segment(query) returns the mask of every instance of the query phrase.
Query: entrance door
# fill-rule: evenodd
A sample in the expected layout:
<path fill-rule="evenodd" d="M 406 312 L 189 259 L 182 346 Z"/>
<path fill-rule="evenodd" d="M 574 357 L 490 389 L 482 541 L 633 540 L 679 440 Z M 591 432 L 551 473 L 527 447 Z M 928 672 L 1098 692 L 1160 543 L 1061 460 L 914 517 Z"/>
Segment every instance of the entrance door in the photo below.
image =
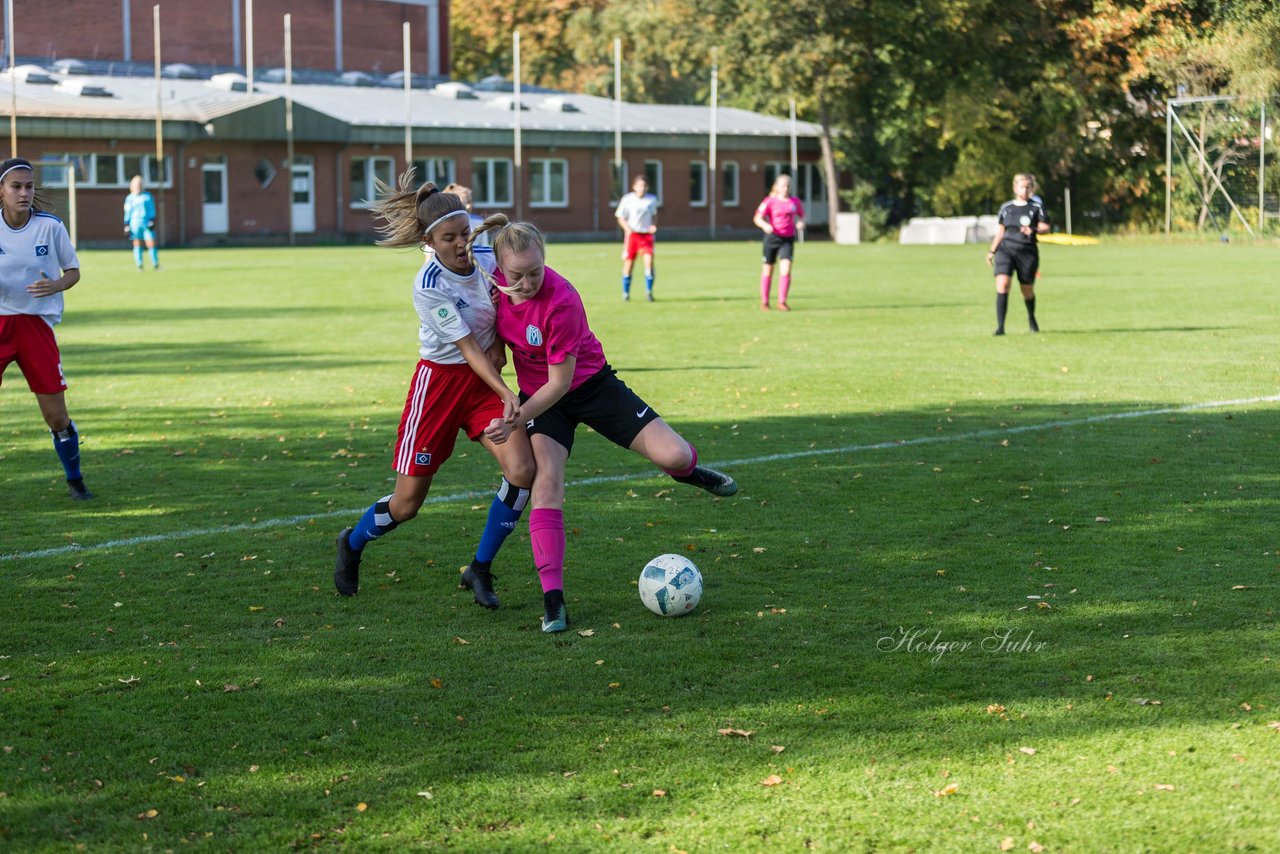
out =
<path fill-rule="evenodd" d="M 224 162 L 204 162 L 202 166 L 202 201 L 203 233 L 208 234 L 224 234 L 228 232 L 229 219 L 227 199 L 227 168 Z"/>
<path fill-rule="evenodd" d="M 292 173 L 291 189 L 293 230 L 297 233 L 310 233 L 315 231 L 314 165 L 311 157 L 295 157 Z"/>

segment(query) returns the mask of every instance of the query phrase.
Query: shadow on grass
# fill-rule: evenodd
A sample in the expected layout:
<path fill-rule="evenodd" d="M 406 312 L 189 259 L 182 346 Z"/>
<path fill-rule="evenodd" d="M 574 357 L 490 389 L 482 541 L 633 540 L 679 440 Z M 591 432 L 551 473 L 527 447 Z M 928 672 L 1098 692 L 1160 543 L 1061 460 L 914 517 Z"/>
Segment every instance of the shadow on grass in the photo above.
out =
<path fill-rule="evenodd" d="M 504 609 L 486 613 L 452 586 L 483 525 L 484 498 L 436 506 L 366 551 L 361 596 L 340 600 L 331 591 L 332 537 L 348 518 L 0 564 L 11 598 L 0 610 L 0 649 L 9 675 L 2 775 L 10 795 L 5 824 L 20 843 L 57 828 L 69 840 L 138 833 L 136 815 L 160 803 L 155 835 L 213 831 L 244 842 L 296 830 L 274 844 L 310 844 L 310 832 L 351 843 L 356 803 L 381 792 L 392 827 L 425 820 L 420 838 L 440 843 L 464 831 L 514 840 L 528 823 L 568 826 L 618 813 L 652 825 L 671 810 L 650 791 L 670 788 L 681 807 L 714 801 L 721 777 L 763 777 L 771 744 L 786 745 L 786 763 L 853 766 L 1000 756 L 1031 735 L 1065 745 L 1124 730 L 1154 733 L 1188 724 L 1249 721 L 1241 702 L 1276 702 L 1273 672 L 1258 662 L 1275 623 L 1277 474 L 1239 469 L 1239 460 L 1260 459 L 1278 438 L 1275 409 L 1215 410 L 1039 427 L 1121 412 L 1116 406 L 995 406 L 744 422 L 735 430 L 679 423 L 709 462 L 733 460 L 741 494 L 721 501 L 674 484 L 594 436 L 582 436 L 570 462 L 570 481 L 633 472 L 626 481 L 571 486 L 567 493 L 569 634 L 547 638 L 536 629 L 541 600 L 522 525 L 496 564 Z M 292 414 L 305 431 L 287 430 L 267 411 L 234 412 L 224 420 L 167 411 L 128 418 L 132 434 L 149 437 L 175 416 L 192 426 L 184 444 L 150 437 L 91 461 L 104 498 L 93 507 L 54 503 L 34 474 L 7 480 L 7 505 L 22 508 L 16 537 L 7 512 L 5 551 L 43 546 L 55 530 L 87 542 L 222 521 L 240 523 L 365 505 L 385 492 L 391 431 L 352 431 L 351 414 L 322 409 Z M 691 555 L 708 584 L 700 610 L 682 620 L 657 620 L 641 609 L 632 583 L 647 558 L 668 550 Z M 436 494 L 492 486 L 497 468 L 474 448 L 442 471 Z M 5 453 L 5 473 L 49 467 L 52 453 L 23 446 Z M 738 743 L 714 734 L 722 726 L 755 731 L 754 741 Z"/>
<path fill-rule="evenodd" d="M 224 342 L 202 342 L 196 349 L 186 342 L 165 342 L 113 344 L 78 343 L 69 350 L 68 374 L 72 378 L 175 374 L 211 374 L 220 375 L 247 372 L 286 371 L 313 371 L 372 365 L 386 365 L 384 361 L 332 355 L 319 356 L 281 349 L 267 342 L 239 340 Z"/>

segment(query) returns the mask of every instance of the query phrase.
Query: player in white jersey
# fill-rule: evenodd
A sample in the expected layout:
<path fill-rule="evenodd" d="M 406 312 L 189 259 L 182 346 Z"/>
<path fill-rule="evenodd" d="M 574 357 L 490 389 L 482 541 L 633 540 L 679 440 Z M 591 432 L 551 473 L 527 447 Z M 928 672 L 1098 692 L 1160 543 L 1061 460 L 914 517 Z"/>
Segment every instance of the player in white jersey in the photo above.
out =
<path fill-rule="evenodd" d="M 643 255 L 647 300 L 654 301 L 653 287 L 655 277 L 654 268 L 654 235 L 657 230 L 658 199 L 647 191 L 648 187 L 645 176 L 637 176 L 633 182 L 631 192 L 623 196 L 615 212 L 615 216 L 624 233 L 623 263 L 622 276 L 623 300 L 628 302 L 634 261 L 637 254 Z"/>
<path fill-rule="evenodd" d="M 503 481 L 491 505 L 476 556 L 462 574 L 462 586 L 472 589 L 476 603 L 491 609 L 499 607 L 490 569 L 493 559 L 523 512 L 533 480 L 534 462 L 528 437 L 519 419 L 520 397 L 506 386 L 499 371 L 506 358 L 495 331 L 495 308 L 489 283 L 480 267 L 494 268 L 491 251 L 477 251 L 475 264 L 468 256 L 467 244 L 471 231 L 463 201 L 456 195 L 442 192 L 431 182 L 413 190 L 411 169 L 401 176 L 398 190 L 382 185 L 373 212 L 382 221 L 380 246 L 418 246 L 430 252 L 414 280 L 413 302 L 419 318 L 420 359 L 410 386 L 396 442 L 393 468 L 397 473 L 394 492 L 373 503 L 355 526 L 343 530 L 338 538 L 334 582 L 339 593 L 350 596 L 358 593 L 361 555 L 366 544 L 414 517 L 426 499 L 434 474 L 452 453 L 460 429 L 494 456 L 503 471 Z"/>
<path fill-rule="evenodd" d="M 40 210 L 31 163 L 18 157 L 0 163 L 0 212 L 4 223 L 0 230 L 0 379 L 10 363 L 17 362 L 52 434 L 55 449 L 64 469 L 70 496 L 81 501 L 95 497 L 86 489 L 80 470 L 78 433 L 65 405 L 66 384 L 53 328 L 61 320 L 64 307 L 63 293 L 80 281 L 79 262 L 65 227 L 58 218 Z"/>

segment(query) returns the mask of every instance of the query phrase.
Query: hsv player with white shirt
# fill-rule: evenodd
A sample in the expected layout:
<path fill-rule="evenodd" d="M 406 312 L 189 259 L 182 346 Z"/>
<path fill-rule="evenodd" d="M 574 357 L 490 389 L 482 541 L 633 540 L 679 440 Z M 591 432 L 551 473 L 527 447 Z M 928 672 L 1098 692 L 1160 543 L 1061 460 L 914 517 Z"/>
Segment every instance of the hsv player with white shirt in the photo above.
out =
<path fill-rule="evenodd" d="M 498 268 L 495 284 L 498 290 L 497 327 L 500 338 L 511 347 L 520 393 L 522 419 L 526 419 L 536 464 L 529 525 L 531 544 L 544 595 L 543 632 L 562 632 L 569 626 L 562 584 L 566 546 L 563 510 L 566 466 L 577 426 L 584 423 L 603 437 L 648 459 L 677 481 L 693 485 L 719 496 L 733 496 L 738 488 L 732 477 L 698 464 L 697 450 L 619 379 L 589 327 L 580 295 L 568 281 L 545 265 L 545 245 L 541 233 L 530 223 L 510 223 L 503 214 L 489 216 L 475 234 L 488 236 Z M 483 247 L 472 244 L 477 265 Z"/>
<path fill-rule="evenodd" d="M 60 219 L 39 209 L 32 166 L 26 159 L 12 158 L 0 164 L 0 206 L 4 225 L 0 230 L 0 378 L 10 363 L 17 362 L 52 434 L 54 447 L 62 464 L 71 498 L 81 500 L 94 498 L 81 477 L 78 433 L 65 404 L 66 385 L 53 327 L 61 321 L 64 305 L 63 293 L 80 280 L 79 262 L 67 232 Z"/>
<path fill-rule="evenodd" d="M 623 300 L 628 302 L 634 260 L 637 254 L 643 255 L 647 301 L 654 301 L 654 235 L 657 229 L 658 199 L 647 191 L 647 179 L 639 175 L 633 182 L 631 192 L 623 196 L 614 214 L 624 233 L 623 265 L 622 276 Z"/>
<path fill-rule="evenodd" d="M 416 515 L 427 496 L 434 474 L 452 453 L 459 429 L 493 455 L 503 470 L 503 481 L 491 505 L 476 556 L 462 576 L 462 586 L 472 589 L 476 603 L 491 609 L 500 606 L 492 584 L 491 563 L 525 508 L 533 481 L 533 459 L 528 437 L 519 421 L 519 397 L 505 385 L 499 371 L 506 358 L 495 333 L 495 311 L 490 283 L 481 268 L 493 269 L 492 251 L 477 246 L 474 263 L 468 255 L 469 222 L 463 201 L 456 195 L 439 191 L 432 182 L 413 190 L 411 169 L 402 176 L 398 190 L 380 186 L 382 198 L 371 208 L 382 221 L 380 246 L 418 246 L 431 252 L 414 280 L 413 302 L 420 320 L 420 359 L 411 383 L 398 434 L 393 467 L 397 474 L 394 492 L 373 503 L 355 526 L 343 530 L 338 538 L 334 582 L 339 593 L 350 596 L 358 593 L 358 573 L 364 546 Z"/>

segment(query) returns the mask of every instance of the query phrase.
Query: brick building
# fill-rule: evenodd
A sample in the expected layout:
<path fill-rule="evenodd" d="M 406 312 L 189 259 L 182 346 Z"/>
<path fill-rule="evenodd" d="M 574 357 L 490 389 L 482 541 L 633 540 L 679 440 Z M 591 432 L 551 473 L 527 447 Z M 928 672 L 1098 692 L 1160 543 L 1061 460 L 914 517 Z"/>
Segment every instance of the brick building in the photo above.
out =
<path fill-rule="evenodd" d="M 83 246 L 120 241 L 121 206 L 131 175 L 142 174 L 161 208 L 158 230 L 166 245 L 368 239 L 373 233 L 367 206 L 376 179 L 391 183 L 411 159 L 419 174 L 442 185 L 453 180 L 473 187 L 477 212 L 499 210 L 535 221 L 547 232 L 582 237 L 614 235 L 618 188 L 643 171 L 662 204 L 660 225 L 666 235 L 753 235 L 752 212 L 779 170 L 789 172 L 794 133 L 798 165 L 796 186 L 814 225 L 826 221 L 825 187 L 818 168 L 817 127 L 733 109 L 718 110 L 716 175 L 710 174 L 710 111 L 707 107 L 624 104 L 593 96 L 524 90 L 517 113 L 510 85 L 491 80 L 475 87 L 415 73 L 405 94 L 399 34 L 404 18 L 448 20 L 448 0 L 254 0 L 254 80 L 251 88 L 243 73 L 219 71 L 224 60 L 236 64 L 236 20 L 197 22 L 195 0 L 168 0 L 163 9 L 165 75 L 159 80 L 138 74 L 151 58 L 151 23 L 130 0 L 103 0 L 100 31 L 70 27 L 61 47 L 0 76 L 0 102 L 16 104 L 19 154 L 41 164 L 39 178 L 66 219 L 74 180 L 76 237 Z M 295 65 L 310 62 L 287 88 L 264 38 L 266 17 L 278 20 L 291 11 Z M 621 177 L 613 167 L 615 129 L 620 117 L 623 157 Z M 412 69 L 429 68 L 428 45 L 416 41 Z M 155 162 L 157 103 L 163 120 L 163 163 Z M 18 4 L 18 45 L 35 41 Z M 290 169 L 285 115 L 292 109 L 294 159 Z M 93 58 L 72 63 L 71 50 L 96 51 Z M 185 26 L 167 23 L 186 9 L 191 16 Z M 433 49 L 439 58 L 449 56 L 446 38 Z M 226 0 L 229 11 L 244 9 L 243 0 Z M 406 159 L 406 126 L 410 128 L 411 152 Z M 315 32 L 300 36 L 304 19 Z M 52 0 L 41 9 L 73 3 Z"/>

